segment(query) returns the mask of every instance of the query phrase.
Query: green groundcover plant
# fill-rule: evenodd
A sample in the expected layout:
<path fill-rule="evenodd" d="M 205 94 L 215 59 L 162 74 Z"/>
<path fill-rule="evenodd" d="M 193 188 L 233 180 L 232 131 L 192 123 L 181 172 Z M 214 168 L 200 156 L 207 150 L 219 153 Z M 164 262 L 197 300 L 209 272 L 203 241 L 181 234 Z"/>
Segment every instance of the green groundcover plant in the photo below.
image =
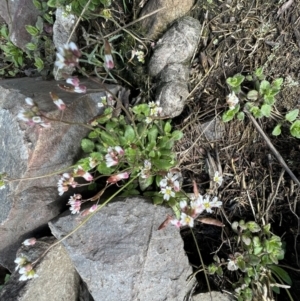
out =
<path fill-rule="evenodd" d="M 240 120 L 244 120 L 244 109 L 248 110 L 255 118 L 259 118 L 266 117 L 275 119 L 278 123 L 271 133 L 276 136 L 280 135 L 282 126 L 287 125 L 289 126 L 290 133 L 293 137 L 300 138 L 300 130 L 299 109 L 295 109 L 288 112 L 283 116 L 275 110 L 276 100 L 276 96 L 281 90 L 283 82 L 283 78 L 278 78 L 271 82 L 265 79 L 265 76 L 263 72 L 263 68 L 258 68 L 251 75 L 245 76 L 241 74 L 237 74 L 232 77 L 227 78 L 226 82 L 231 92 L 226 99 L 229 109 L 225 111 L 222 117 L 223 121 L 227 122 L 236 117 Z"/>

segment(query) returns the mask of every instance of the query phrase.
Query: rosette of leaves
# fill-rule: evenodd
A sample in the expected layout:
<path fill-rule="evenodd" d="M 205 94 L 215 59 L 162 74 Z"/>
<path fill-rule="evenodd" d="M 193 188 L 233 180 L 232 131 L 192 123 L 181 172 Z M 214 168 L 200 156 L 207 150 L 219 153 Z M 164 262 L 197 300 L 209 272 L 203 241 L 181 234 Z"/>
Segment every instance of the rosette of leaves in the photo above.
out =
<path fill-rule="evenodd" d="M 108 176 L 125 171 L 129 172 L 131 177 L 138 176 L 143 168 L 145 160 L 151 161 L 151 170 L 149 176 L 145 178 L 140 175 L 138 178 L 138 184 L 141 191 L 145 190 L 154 183 L 158 183 L 161 179 L 161 174 L 164 174 L 176 165 L 176 156 L 172 150 L 174 142 L 182 138 L 183 134 L 179 130 L 172 131 L 172 127 L 170 121 L 157 119 L 150 123 L 146 123 L 146 118 L 149 117 L 150 109 L 147 104 L 141 104 L 132 108 L 133 124 L 129 124 L 124 116 L 113 117 L 113 109 L 109 107 L 105 109 L 104 114 L 92 121 L 98 124 L 93 131 L 89 133 L 88 138 L 83 139 L 81 143 L 83 150 L 89 157 L 81 159 L 78 163 L 83 169 L 87 171 L 91 169 L 89 163 L 91 158 L 98 162 L 95 168 L 99 174 Z M 119 146 L 124 150 L 124 154 L 117 165 L 111 167 L 107 167 L 105 159 L 109 147 L 114 147 Z M 131 185 L 130 188 L 136 194 L 137 185 Z"/>

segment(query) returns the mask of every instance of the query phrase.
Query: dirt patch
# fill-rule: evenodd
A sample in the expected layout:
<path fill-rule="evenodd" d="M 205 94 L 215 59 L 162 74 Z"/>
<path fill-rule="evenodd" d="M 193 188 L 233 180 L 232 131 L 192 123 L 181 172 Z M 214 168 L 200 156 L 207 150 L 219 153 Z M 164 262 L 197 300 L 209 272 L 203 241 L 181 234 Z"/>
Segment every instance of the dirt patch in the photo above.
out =
<path fill-rule="evenodd" d="M 178 129 L 183 129 L 185 139 L 176 146 L 182 170 L 188 186 L 192 187 L 191 180 L 195 179 L 204 194 L 209 188 L 209 179 L 207 165 L 207 152 L 220 161 L 223 170 L 224 182 L 218 191 L 219 197 L 222 201 L 224 210 L 215 215 L 224 222 L 243 219 L 272 224 L 272 231 L 286 242 L 286 259 L 281 263 L 293 279 L 293 285 L 291 291 L 294 300 L 298 300 L 300 283 L 298 271 L 291 270 L 287 266 L 299 269 L 299 207 L 298 203 L 300 190 L 291 180 L 274 157 L 263 139 L 249 120 L 229 122 L 225 124 L 225 133 L 222 138 L 209 141 L 203 132 L 202 124 L 220 116 L 226 107 L 225 98 L 230 92 L 225 79 L 238 73 L 246 75 L 263 66 L 269 80 L 280 77 L 284 77 L 284 85 L 282 91 L 277 97 L 276 108 L 282 113 L 299 107 L 300 91 L 298 84 L 300 80 L 299 64 L 300 52 L 300 1 L 296 0 L 284 10 L 279 10 L 283 3 L 257 0 L 258 1 L 213 1 L 212 5 L 205 1 L 198 1 L 193 11 L 193 16 L 202 22 L 202 38 L 192 64 L 191 75 L 191 93 L 187 107 L 183 115 L 176 120 Z M 218 255 L 226 260 L 233 251 L 230 247 L 230 229 L 226 227 L 222 230 L 215 230 L 210 226 L 199 224 L 196 228 L 198 242 L 207 264 L 212 261 L 213 253 L 218 249 Z M 281 136 L 275 137 L 271 135 L 274 124 L 270 119 L 260 119 L 259 123 L 295 175 L 299 178 L 299 140 L 292 138 L 285 128 Z M 216 289 L 227 290 L 229 282 L 235 280 L 231 272 L 222 277 L 210 277 Z M 186 243 L 187 251 L 195 267 L 200 265 L 196 258 L 196 252 L 190 241 L 190 235 L 183 231 Z M 275 300 L 288 300 L 287 294 L 283 293 Z M 203 289 L 203 278 L 199 283 L 199 287 Z"/>

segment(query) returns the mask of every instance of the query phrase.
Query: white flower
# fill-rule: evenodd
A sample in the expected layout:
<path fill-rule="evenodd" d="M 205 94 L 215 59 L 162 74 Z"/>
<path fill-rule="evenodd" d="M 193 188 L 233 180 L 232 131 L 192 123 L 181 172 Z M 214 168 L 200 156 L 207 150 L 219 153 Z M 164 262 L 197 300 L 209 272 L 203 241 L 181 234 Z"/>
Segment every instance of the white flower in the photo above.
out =
<path fill-rule="evenodd" d="M 25 281 L 29 279 L 35 278 L 39 277 L 38 276 L 33 269 L 31 264 L 27 264 L 26 266 L 21 268 L 19 271 L 20 275 L 21 274 L 23 275 L 18 279 L 21 281 Z"/>
<path fill-rule="evenodd" d="M 60 99 L 56 99 L 55 101 L 54 99 L 54 103 L 58 108 L 60 110 L 65 110 L 66 106 L 64 102 Z"/>
<path fill-rule="evenodd" d="M 221 175 L 220 176 L 218 171 L 216 171 L 213 178 L 213 181 L 216 183 L 220 186 L 221 186 L 223 181 L 223 177 Z"/>
<path fill-rule="evenodd" d="M 233 271 L 238 270 L 238 266 L 236 264 L 235 260 L 228 259 L 228 262 L 227 266 L 228 270 Z"/>
<path fill-rule="evenodd" d="M 203 201 L 203 206 L 205 210 L 209 213 L 212 213 L 212 206 L 213 208 L 211 201 L 210 203 L 210 199 L 208 195 L 206 195 Z"/>
<path fill-rule="evenodd" d="M 178 180 L 177 180 L 179 176 L 179 173 L 175 173 L 169 172 L 160 182 L 159 184 L 161 188 L 168 186 L 172 187 L 176 193 L 177 192 L 180 190 L 180 185 Z"/>
<path fill-rule="evenodd" d="M 171 187 L 167 186 L 166 187 L 161 189 L 161 193 L 165 194 L 164 195 L 163 197 L 167 202 L 170 198 L 171 197 L 175 197 L 175 193 L 173 192 Z"/>
<path fill-rule="evenodd" d="M 106 165 L 107 167 L 111 167 L 117 165 L 118 163 L 118 159 L 117 161 L 116 157 L 112 157 L 112 155 L 111 154 L 107 154 L 105 155 Z"/>
<path fill-rule="evenodd" d="M 18 114 L 17 117 L 21 120 L 27 122 L 31 120 L 32 116 L 29 115 L 32 115 L 28 113 L 30 112 L 24 110 L 23 107 Z"/>
<path fill-rule="evenodd" d="M 187 202 L 185 200 L 181 200 L 183 201 L 180 201 L 179 205 L 182 210 L 186 208 L 187 206 Z"/>
<path fill-rule="evenodd" d="M 36 242 L 36 238 L 28 238 L 30 239 L 26 239 L 22 244 L 26 246 L 31 246 L 35 244 Z"/>
<path fill-rule="evenodd" d="M 181 215 L 181 217 L 180 222 L 182 226 L 188 225 L 189 227 L 193 227 L 194 225 L 194 219 L 190 216 L 182 212 Z"/>
<path fill-rule="evenodd" d="M 174 220 L 171 220 L 171 224 L 175 225 L 178 229 L 179 228 L 182 226 L 180 221 L 176 219 L 172 219 Z"/>
<path fill-rule="evenodd" d="M 226 102 L 229 106 L 230 111 L 231 110 L 234 109 L 237 104 L 239 103 L 239 99 L 234 92 L 230 93 L 226 98 Z"/>
<path fill-rule="evenodd" d="M 25 101 L 29 106 L 33 106 L 34 104 L 33 99 L 28 97 L 26 99 L 25 97 Z"/>
<path fill-rule="evenodd" d="M 150 117 L 146 117 L 145 121 L 148 125 L 149 124 L 153 122 L 153 119 Z"/>
<path fill-rule="evenodd" d="M 21 267 L 25 265 L 27 263 L 27 259 L 21 254 L 21 257 L 17 257 L 14 261 L 16 264 L 17 262 L 17 265 L 15 269 L 16 270 L 17 270 Z"/>
<path fill-rule="evenodd" d="M 222 206 L 222 202 L 217 200 L 219 199 L 216 197 L 215 196 L 211 202 L 211 206 L 214 207 L 220 208 Z"/>
<path fill-rule="evenodd" d="M 205 209 L 203 203 L 203 196 L 199 194 L 199 197 L 198 195 L 197 199 L 191 201 L 190 204 L 191 209 L 193 210 L 195 215 L 201 214 L 204 210 Z"/>

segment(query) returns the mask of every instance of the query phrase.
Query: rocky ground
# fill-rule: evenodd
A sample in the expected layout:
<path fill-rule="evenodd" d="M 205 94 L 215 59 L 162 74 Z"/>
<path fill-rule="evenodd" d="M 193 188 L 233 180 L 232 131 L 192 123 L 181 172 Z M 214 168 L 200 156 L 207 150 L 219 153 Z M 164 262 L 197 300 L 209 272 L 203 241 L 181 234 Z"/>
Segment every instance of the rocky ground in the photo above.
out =
<path fill-rule="evenodd" d="M 291 276 L 293 283 L 290 293 L 296 301 L 300 295 L 299 276 L 299 237 L 300 222 L 298 205 L 300 189 L 279 163 L 265 141 L 249 118 L 242 121 L 234 120 L 225 124 L 221 120 L 222 113 L 227 109 L 226 98 L 230 91 L 225 79 L 239 73 L 246 75 L 263 66 L 266 77 L 270 80 L 280 77 L 284 79 L 283 88 L 277 96 L 276 109 L 282 114 L 299 107 L 300 93 L 299 87 L 300 75 L 299 69 L 300 47 L 300 0 L 283 2 L 279 1 L 211 1 L 186 1 L 186 6 L 178 16 L 173 11 L 173 17 L 166 14 L 160 16 L 169 19 L 162 24 L 167 24 L 184 15 L 192 17 L 200 22 L 195 32 L 200 32 L 195 51 L 191 55 L 187 70 L 188 74 L 183 71 L 184 86 L 182 92 L 187 98 L 182 113 L 172 120 L 176 128 L 183 131 L 184 137 L 175 148 L 184 180 L 184 190 L 193 192 L 192 180 L 196 181 L 202 194 L 210 189 L 209 180 L 209 157 L 222 167 L 223 179 L 222 185 L 218 190 L 218 197 L 223 203 L 223 209 L 216 212 L 214 217 L 227 225 L 221 228 L 198 222 L 195 228 L 196 237 L 201 250 L 204 263 L 208 265 L 212 262 L 214 253 L 218 249 L 218 256 L 227 260 L 228 255 L 235 252 L 232 232 L 229 224 L 236 220 L 255 220 L 259 223 L 272 223 L 272 233 L 282 237 L 286 244 L 286 255 L 281 264 Z M 159 79 L 150 77 L 147 66 L 153 53 L 151 44 L 155 43 L 169 25 L 158 25 L 156 31 L 154 26 L 160 17 L 146 18 L 142 30 L 137 22 L 128 28 L 130 35 L 126 32 L 113 43 L 114 49 L 122 54 L 126 63 L 116 57 L 117 68 L 112 73 L 117 82 L 131 91 L 130 102 L 145 101 L 158 97 L 154 90 L 160 85 Z M 276 122 L 270 118 L 261 118 L 259 124 L 297 178 L 299 175 L 299 140 L 290 136 L 287 128 L 283 128 L 281 136 L 275 137 L 271 134 Z M 109 21 L 104 26 L 98 18 L 92 18 L 88 21 L 82 22 L 77 31 L 79 46 L 91 49 L 92 42 L 120 28 Z M 119 0 L 114 3 L 114 17 L 122 26 L 152 11 L 148 0 L 144 12 L 136 1 L 129 1 L 127 11 Z M 188 229 L 183 229 L 181 233 L 185 244 L 185 249 L 195 272 L 202 268 L 194 241 Z M 209 276 L 211 290 L 230 290 L 230 284 L 238 280 L 236 274 L 227 271 L 223 277 Z M 144 43 L 147 48 L 146 62 L 144 67 L 131 59 L 132 49 Z M 203 273 L 197 273 L 198 284 L 194 287 L 196 292 L 202 292 L 208 289 Z M 289 300 L 283 290 L 276 300 Z M 88 71 L 93 75 L 98 72 L 96 68 Z M 136 35 L 133 40 L 131 34 Z M 85 45 L 90 42 L 89 48 Z M 173 99 L 171 94 L 169 101 Z"/>

